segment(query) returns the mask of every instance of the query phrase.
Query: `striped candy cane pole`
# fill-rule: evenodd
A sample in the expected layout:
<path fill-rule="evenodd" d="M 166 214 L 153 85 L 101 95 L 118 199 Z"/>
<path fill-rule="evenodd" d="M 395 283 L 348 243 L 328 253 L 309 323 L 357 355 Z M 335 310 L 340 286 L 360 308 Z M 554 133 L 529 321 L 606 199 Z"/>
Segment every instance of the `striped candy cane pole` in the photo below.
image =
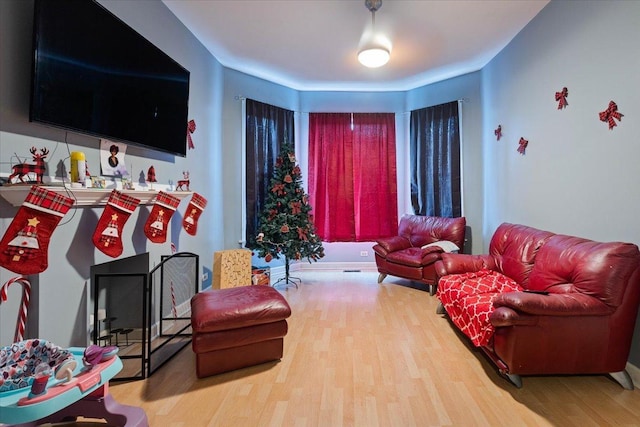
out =
<path fill-rule="evenodd" d="M 29 304 L 30 300 L 31 285 L 29 281 L 23 277 L 17 276 L 6 282 L 0 289 L 0 302 L 7 300 L 7 290 L 10 285 L 14 283 L 20 283 L 23 288 L 22 299 L 16 326 L 16 331 L 14 337 L 14 342 L 18 342 L 23 340 L 25 330 Z"/>
<path fill-rule="evenodd" d="M 171 280 L 170 284 L 170 288 L 172 304 L 172 312 L 175 320 L 178 316 L 177 317 L 176 301 L 173 283 Z"/>

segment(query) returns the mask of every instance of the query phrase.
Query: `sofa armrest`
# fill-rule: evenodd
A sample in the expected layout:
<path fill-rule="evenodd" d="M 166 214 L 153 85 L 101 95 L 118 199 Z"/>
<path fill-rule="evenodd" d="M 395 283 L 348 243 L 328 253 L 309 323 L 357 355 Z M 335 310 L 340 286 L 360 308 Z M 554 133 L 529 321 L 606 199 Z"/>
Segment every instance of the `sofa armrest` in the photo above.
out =
<path fill-rule="evenodd" d="M 568 293 L 543 295 L 524 292 L 509 292 L 497 296 L 493 303 L 496 309 L 491 316 L 491 321 L 498 320 L 504 313 L 495 314 L 503 308 L 509 308 L 519 313 L 532 315 L 545 316 L 598 316 L 611 314 L 612 309 L 600 300 L 589 295 L 577 293 Z M 504 322 L 504 318 L 500 321 Z"/>
<path fill-rule="evenodd" d="M 442 248 L 435 246 L 432 247 L 422 248 L 422 265 L 424 266 L 432 264 L 440 260 L 442 255 L 445 252 Z"/>
<path fill-rule="evenodd" d="M 527 314 L 521 313 L 509 307 L 497 307 L 490 315 L 489 321 L 494 327 L 513 326 L 532 326 L 538 323 L 539 316 L 534 316 Z"/>
<path fill-rule="evenodd" d="M 406 249 L 412 246 L 410 242 L 407 238 L 399 236 L 392 236 L 392 237 L 380 239 L 377 240 L 377 244 L 381 246 L 387 253 L 394 252 L 401 250 Z"/>
<path fill-rule="evenodd" d="M 485 269 L 495 270 L 495 264 L 492 257 L 488 255 L 472 255 L 464 254 L 442 253 L 441 258 L 435 265 L 435 269 L 438 276 L 441 277 L 452 274 L 459 274 L 479 271 Z"/>

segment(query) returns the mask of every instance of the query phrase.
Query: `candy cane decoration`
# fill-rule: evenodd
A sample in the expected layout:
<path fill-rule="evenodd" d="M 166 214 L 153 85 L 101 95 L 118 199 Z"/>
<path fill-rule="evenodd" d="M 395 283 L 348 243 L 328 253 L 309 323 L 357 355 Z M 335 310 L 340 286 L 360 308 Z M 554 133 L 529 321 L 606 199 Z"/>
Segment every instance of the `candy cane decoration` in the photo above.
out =
<path fill-rule="evenodd" d="M 7 290 L 10 285 L 14 283 L 19 283 L 22 285 L 23 289 L 21 305 L 18 316 L 14 338 L 14 342 L 23 341 L 29 304 L 30 301 L 31 285 L 29 281 L 23 277 L 17 276 L 6 282 L 0 289 L 0 303 L 7 300 Z"/>
<path fill-rule="evenodd" d="M 175 320 L 177 317 L 176 300 L 174 290 L 173 282 L 171 280 L 170 284 L 170 288 L 172 304 L 172 312 Z"/>
<path fill-rule="evenodd" d="M 194 120 L 190 120 L 188 121 L 187 130 L 187 135 L 186 133 L 188 145 L 188 149 L 194 149 L 195 147 L 192 138 L 191 134 L 195 133 L 196 128 L 196 124 Z"/>

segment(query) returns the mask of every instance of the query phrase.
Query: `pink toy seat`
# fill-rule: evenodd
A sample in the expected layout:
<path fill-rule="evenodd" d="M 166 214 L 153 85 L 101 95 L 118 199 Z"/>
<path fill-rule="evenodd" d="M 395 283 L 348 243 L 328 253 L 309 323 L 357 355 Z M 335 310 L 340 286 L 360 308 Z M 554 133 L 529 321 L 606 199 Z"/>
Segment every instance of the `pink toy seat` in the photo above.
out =
<path fill-rule="evenodd" d="M 30 339 L 17 342 L 5 347 L 0 347 L 0 393 L 23 388 L 31 387 L 35 377 L 34 375 L 37 366 L 44 363 L 48 365 L 52 370 L 68 359 L 74 357 L 71 352 L 45 340 L 37 339 Z"/>

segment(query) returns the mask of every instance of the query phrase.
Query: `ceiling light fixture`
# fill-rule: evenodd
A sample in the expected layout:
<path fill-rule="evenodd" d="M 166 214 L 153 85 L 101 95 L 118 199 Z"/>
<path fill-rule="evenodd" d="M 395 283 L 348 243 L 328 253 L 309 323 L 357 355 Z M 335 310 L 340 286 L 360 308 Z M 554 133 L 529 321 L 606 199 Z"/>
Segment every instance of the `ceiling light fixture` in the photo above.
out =
<path fill-rule="evenodd" d="M 375 32 L 375 12 L 380 9 L 383 0 L 365 0 L 365 5 L 372 14 L 372 23 L 371 32 L 363 47 L 358 54 L 358 60 L 363 65 L 370 68 L 376 68 L 384 65 L 390 60 L 390 50 L 382 37 Z"/>

